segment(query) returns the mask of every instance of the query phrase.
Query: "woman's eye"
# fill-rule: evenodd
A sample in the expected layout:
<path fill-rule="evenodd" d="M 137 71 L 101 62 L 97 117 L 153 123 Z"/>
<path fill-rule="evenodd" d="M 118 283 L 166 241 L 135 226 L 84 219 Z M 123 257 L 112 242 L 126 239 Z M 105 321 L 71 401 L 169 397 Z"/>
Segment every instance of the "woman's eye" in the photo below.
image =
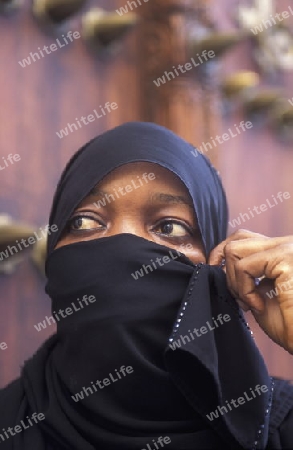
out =
<path fill-rule="evenodd" d="M 92 218 L 84 216 L 76 216 L 70 220 L 68 224 L 69 228 L 69 230 L 75 231 L 84 230 L 90 230 L 94 229 L 101 228 L 101 224 L 96 220 Z"/>
<path fill-rule="evenodd" d="M 169 220 L 170 221 L 165 221 L 160 224 L 155 230 L 161 234 L 162 234 L 166 235 L 170 237 L 183 237 L 189 234 L 190 236 L 190 232 L 188 232 L 187 227 L 182 224 Z"/>

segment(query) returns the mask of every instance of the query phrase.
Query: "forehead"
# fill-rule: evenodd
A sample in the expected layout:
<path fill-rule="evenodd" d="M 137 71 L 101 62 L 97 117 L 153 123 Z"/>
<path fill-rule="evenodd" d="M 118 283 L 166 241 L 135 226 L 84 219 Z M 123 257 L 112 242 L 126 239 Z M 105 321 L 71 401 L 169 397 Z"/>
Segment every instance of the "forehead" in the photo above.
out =
<path fill-rule="evenodd" d="M 107 195 L 114 192 L 118 189 L 124 189 L 129 187 L 130 197 L 137 196 L 142 200 L 146 193 L 150 201 L 157 204 L 184 204 L 190 207 L 194 212 L 194 206 L 190 195 L 187 188 L 177 175 L 170 170 L 155 163 L 143 162 L 134 162 L 125 164 L 113 170 L 99 182 L 96 184 L 83 201 L 94 197 Z"/>
<path fill-rule="evenodd" d="M 123 185 L 132 182 L 147 190 L 155 190 L 161 187 L 167 188 L 169 192 L 175 193 L 176 192 L 184 194 L 188 197 L 190 196 L 187 188 L 181 179 L 174 173 L 170 170 L 156 163 L 146 162 L 134 162 L 122 165 L 108 173 L 102 180 L 97 183 L 91 191 L 90 194 L 94 194 L 101 191 L 103 187 L 111 186 L 117 184 Z"/>
<path fill-rule="evenodd" d="M 134 162 L 125 164 L 118 167 L 114 169 L 110 172 L 100 181 L 95 185 L 94 190 L 98 186 L 110 183 L 110 182 L 122 180 L 133 177 L 151 181 L 155 181 L 151 183 L 146 182 L 145 184 L 151 186 L 151 184 L 161 183 L 164 184 L 169 184 L 171 189 L 180 189 L 183 191 L 188 191 L 185 185 L 180 179 L 177 175 L 170 170 L 156 163 L 148 162 L 142 162 Z"/>

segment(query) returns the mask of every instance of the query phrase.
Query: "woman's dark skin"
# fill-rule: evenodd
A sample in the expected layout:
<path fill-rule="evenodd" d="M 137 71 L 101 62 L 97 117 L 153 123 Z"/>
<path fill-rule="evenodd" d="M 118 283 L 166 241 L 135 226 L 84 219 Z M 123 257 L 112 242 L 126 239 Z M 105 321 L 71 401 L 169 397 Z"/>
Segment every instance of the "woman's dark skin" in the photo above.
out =
<path fill-rule="evenodd" d="M 239 230 L 217 246 L 209 255 L 205 255 L 202 241 L 191 199 L 185 186 L 175 174 L 154 163 L 137 162 L 124 165 L 109 173 L 82 202 L 71 217 L 66 230 L 57 244 L 56 248 L 79 241 L 95 239 L 123 233 L 130 233 L 175 249 L 183 253 L 194 263 L 204 262 L 219 265 L 224 258 L 226 262 L 225 269 L 229 288 L 244 310 L 250 310 L 261 327 L 272 340 L 293 354 L 293 236 L 272 238 L 245 230 Z M 106 194 L 112 194 L 120 188 L 142 179 L 144 173 L 153 173 L 155 178 L 147 183 L 143 181 L 143 185 L 98 208 L 94 203 L 104 199 Z M 288 289 L 280 289 L 278 294 L 270 299 L 265 293 L 283 283 L 288 283 Z M 265 276 L 264 280 L 256 287 L 255 278 Z"/>

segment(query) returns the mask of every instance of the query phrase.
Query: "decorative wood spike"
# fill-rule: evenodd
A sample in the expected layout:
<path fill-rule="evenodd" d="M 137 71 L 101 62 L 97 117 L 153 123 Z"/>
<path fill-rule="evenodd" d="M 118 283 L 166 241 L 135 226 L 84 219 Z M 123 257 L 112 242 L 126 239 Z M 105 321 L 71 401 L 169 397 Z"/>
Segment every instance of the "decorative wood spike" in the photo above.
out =
<path fill-rule="evenodd" d="M 75 14 L 86 4 L 87 0 L 33 0 L 33 11 L 36 17 L 43 21 L 49 22 L 53 24 L 57 25 L 63 22 Z"/>
<path fill-rule="evenodd" d="M 7 14 L 12 12 L 21 6 L 22 2 L 22 0 L 0 0 L 0 13 L 2 13 Z"/>
<path fill-rule="evenodd" d="M 136 25 L 138 17 L 134 12 L 130 12 L 122 16 L 118 16 L 116 12 L 111 12 L 109 13 L 103 9 L 99 8 L 92 8 L 83 16 L 82 25 L 82 34 L 84 38 L 93 49 L 97 51 L 103 49 L 105 49 L 120 40 L 130 29 Z"/>

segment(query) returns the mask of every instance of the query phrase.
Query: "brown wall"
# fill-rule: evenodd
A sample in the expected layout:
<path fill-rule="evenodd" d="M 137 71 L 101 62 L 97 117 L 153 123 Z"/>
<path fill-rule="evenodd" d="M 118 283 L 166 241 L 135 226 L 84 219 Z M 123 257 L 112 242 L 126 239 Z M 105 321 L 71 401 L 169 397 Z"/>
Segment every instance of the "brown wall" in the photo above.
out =
<path fill-rule="evenodd" d="M 126 121 L 143 119 L 140 68 L 137 63 L 141 46 L 139 31 L 133 31 L 126 39 L 121 52 L 113 58 L 103 62 L 95 59 L 86 49 L 81 39 L 25 68 L 17 63 L 39 47 L 54 42 L 54 38 L 45 35 L 30 16 L 30 2 L 26 0 L 25 5 L 17 14 L 10 17 L 0 17 L 0 59 L 1 63 L 0 82 L 1 101 L 0 112 L 0 157 L 5 157 L 10 153 L 20 153 L 21 161 L 0 172 L 0 210 L 11 215 L 14 219 L 23 220 L 40 227 L 47 223 L 50 204 L 57 180 L 66 161 L 83 143 L 106 129 Z M 270 130 L 254 126 L 252 129 L 218 147 L 215 152 L 218 157 L 218 166 L 226 188 L 232 219 L 280 191 L 289 191 L 293 197 L 291 168 L 293 156 L 289 148 L 280 144 Z M 53 327 L 39 333 L 33 327 L 50 312 L 50 303 L 43 291 L 44 282 L 30 262 L 26 260 L 11 277 L 0 277 L 0 342 L 7 342 L 8 349 L 0 352 L 0 385 L 3 385 L 18 375 L 20 367 L 23 363 L 53 331 Z M 291 199 L 242 225 L 246 228 L 272 236 L 292 233 L 292 201 Z M 273 374 L 291 377 L 293 366 L 292 357 L 271 343 L 262 333 L 257 331 L 256 338 Z M 57 137 L 56 132 L 82 115 L 87 115 L 106 101 L 117 102 L 118 109 L 107 116 L 81 128 L 61 140 Z M 251 48 L 246 43 L 225 57 L 222 74 L 253 67 L 251 60 Z M 232 0 L 223 0 L 212 5 L 211 12 L 222 29 L 232 26 L 229 20 Z M 219 135 L 243 119 L 240 111 L 219 121 Z M 125 5 L 125 0 L 92 2 L 109 10 Z M 204 137 L 201 131 L 203 122 L 194 121 L 194 142 L 200 145 Z M 190 116 L 181 105 L 179 97 L 173 111 L 180 110 L 180 120 L 185 123 Z M 293 77 L 292 72 L 285 79 L 286 92 L 289 98 L 293 96 L 290 86 Z M 80 29 L 79 19 L 72 21 L 71 31 Z M 213 114 L 219 115 L 219 111 L 214 109 Z"/>
<path fill-rule="evenodd" d="M 135 55 L 136 42 L 133 35 L 126 39 L 125 46 L 117 57 L 106 62 L 100 62 L 90 54 L 81 38 L 23 69 L 18 62 L 39 48 L 54 43 L 56 38 L 44 34 L 31 17 L 29 0 L 21 10 L 10 17 L 0 17 L 0 59 L 1 63 L 0 84 L 1 97 L 0 118 L 0 155 L 5 157 L 10 153 L 18 153 L 22 160 L 0 172 L 0 211 L 9 214 L 15 219 L 25 221 L 34 225 L 38 228 L 47 224 L 50 205 L 57 180 L 65 164 L 71 155 L 83 144 L 106 129 L 127 121 L 136 120 L 139 116 L 137 71 Z M 0 277 L 0 343 L 4 341 L 9 346 L 6 351 L 0 351 L 0 384 L 4 384 L 18 375 L 20 366 L 53 331 L 53 327 L 39 333 L 35 330 L 34 325 L 44 318 L 50 311 L 50 303 L 43 291 L 44 281 L 27 260 L 11 277 Z M 55 133 L 83 115 L 90 114 L 108 101 L 117 103 L 119 107 L 110 114 L 91 123 L 61 139 Z M 71 31 L 80 30 L 79 18 L 72 22 Z M 111 9 L 111 3 L 104 1 L 97 4 Z M 117 2 L 112 2 L 113 9 Z"/>

